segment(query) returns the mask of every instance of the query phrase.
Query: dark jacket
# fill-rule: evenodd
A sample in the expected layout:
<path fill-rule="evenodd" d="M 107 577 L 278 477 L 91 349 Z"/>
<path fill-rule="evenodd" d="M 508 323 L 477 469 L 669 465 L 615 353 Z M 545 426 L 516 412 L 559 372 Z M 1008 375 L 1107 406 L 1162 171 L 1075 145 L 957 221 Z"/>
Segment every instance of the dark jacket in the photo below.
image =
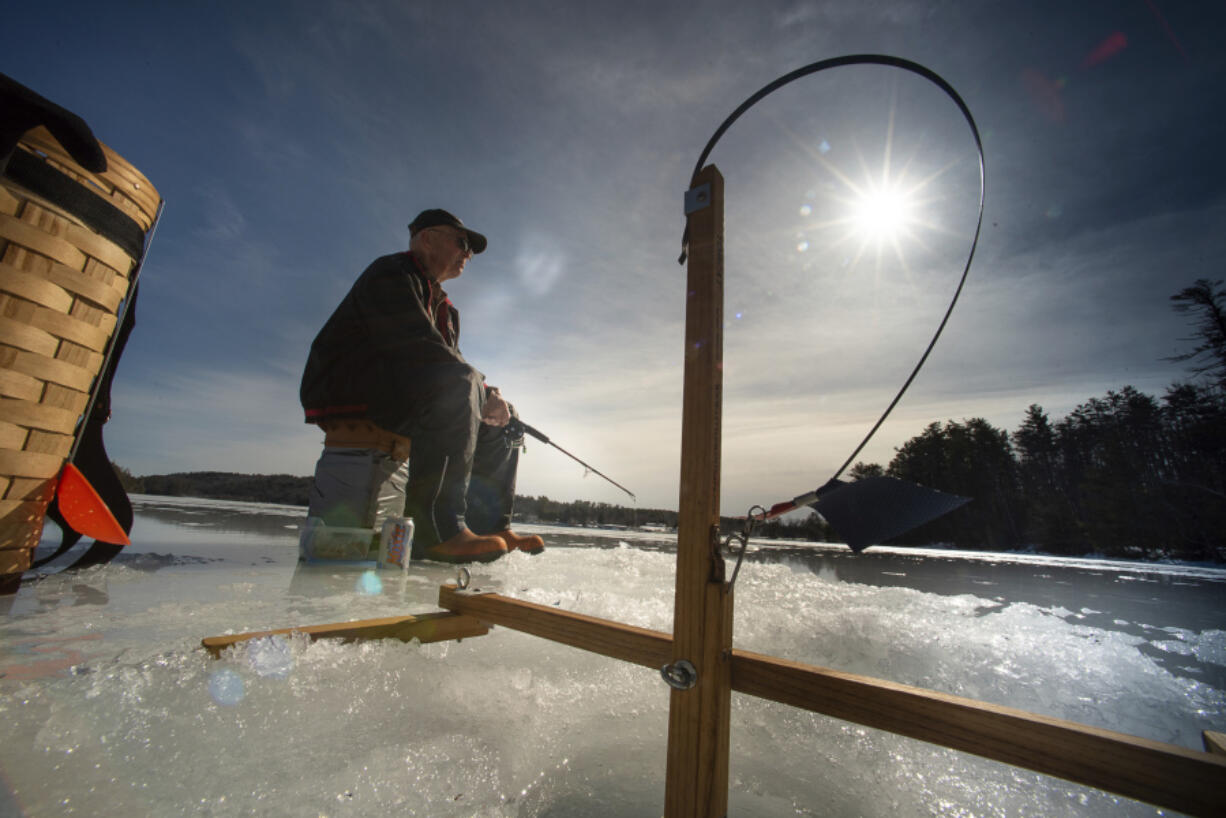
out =
<path fill-rule="evenodd" d="M 425 276 L 412 254 L 406 252 L 378 257 L 360 276 L 313 341 L 301 383 L 300 396 L 308 424 L 331 418 L 362 417 L 388 422 L 407 410 L 413 401 L 423 399 L 415 371 L 461 368 L 471 370 L 458 349 L 459 315 L 438 284 Z"/>

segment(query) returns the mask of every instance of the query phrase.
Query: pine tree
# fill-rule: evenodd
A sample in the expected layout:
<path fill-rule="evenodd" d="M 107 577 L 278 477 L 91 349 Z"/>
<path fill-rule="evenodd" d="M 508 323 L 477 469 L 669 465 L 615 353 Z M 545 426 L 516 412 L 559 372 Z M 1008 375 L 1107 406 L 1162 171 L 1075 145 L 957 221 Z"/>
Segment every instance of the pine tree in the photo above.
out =
<path fill-rule="evenodd" d="M 1196 375 L 1206 375 L 1220 387 L 1226 388 L 1226 291 L 1221 280 L 1198 279 L 1193 285 L 1182 290 L 1171 298 L 1173 309 L 1180 313 L 1191 313 L 1196 317 L 1192 324 L 1195 330 L 1195 336 L 1184 340 L 1198 341 L 1196 348 L 1189 352 L 1174 356 L 1168 359 L 1174 361 L 1195 361 L 1188 369 Z"/>
<path fill-rule="evenodd" d="M 885 475 L 885 468 L 878 464 L 859 461 L 852 466 L 847 473 L 848 480 L 854 481 L 870 477 L 877 477 Z"/>
<path fill-rule="evenodd" d="M 1029 544 L 1060 553 L 1078 553 L 1082 539 L 1065 480 L 1066 475 L 1060 455 L 1060 447 L 1055 428 L 1040 405 L 1032 404 L 1027 411 L 1021 426 L 1013 433 L 1012 439 L 1019 461 L 1019 482 L 1023 500 L 1024 540 Z"/>
<path fill-rule="evenodd" d="M 1018 479 L 1017 467 L 1007 433 L 994 428 L 981 417 L 962 422 L 948 421 L 944 426 L 934 422 L 920 435 L 908 441 L 901 447 L 887 469 L 889 475 L 929 487 L 972 498 L 972 503 L 899 538 L 908 543 L 952 542 L 962 547 L 989 548 L 1012 548 L 1020 544 Z"/>

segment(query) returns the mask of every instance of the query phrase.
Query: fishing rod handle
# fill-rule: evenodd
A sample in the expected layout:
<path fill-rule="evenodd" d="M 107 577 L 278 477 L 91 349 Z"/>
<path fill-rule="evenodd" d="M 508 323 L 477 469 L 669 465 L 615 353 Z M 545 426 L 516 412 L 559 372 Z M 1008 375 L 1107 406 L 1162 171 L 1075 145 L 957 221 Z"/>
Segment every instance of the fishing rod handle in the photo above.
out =
<path fill-rule="evenodd" d="M 525 432 L 543 443 L 551 444 L 549 437 L 542 433 L 540 431 L 529 425 L 521 422 Z"/>

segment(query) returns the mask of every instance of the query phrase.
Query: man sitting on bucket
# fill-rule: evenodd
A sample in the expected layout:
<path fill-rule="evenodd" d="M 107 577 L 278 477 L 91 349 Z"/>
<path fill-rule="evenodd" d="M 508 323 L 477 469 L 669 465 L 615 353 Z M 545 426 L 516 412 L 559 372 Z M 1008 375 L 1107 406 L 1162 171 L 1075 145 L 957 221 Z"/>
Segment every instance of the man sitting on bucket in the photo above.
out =
<path fill-rule="evenodd" d="M 364 271 L 313 341 L 301 384 L 300 397 L 309 422 L 359 416 L 391 432 L 412 439 L 405 512 L 416 521 L 412 558 L 457 562 L 491 561 L 516 548 L 535 554 L 544 548 L 540 536 L 521 536 L 510 530 L 519 448 L 503 433 L 514 412 L 495 387 L 486 386 L 484 376 L 465 361 L 458 347 L 459 315 L 440 285 L 461 275 L 469 258 L 486 250 L 487 237 L 465 227 L 458 217 L 438 208 L 421 212 L 410 225 L 410 250 L 380 257 Z"/>

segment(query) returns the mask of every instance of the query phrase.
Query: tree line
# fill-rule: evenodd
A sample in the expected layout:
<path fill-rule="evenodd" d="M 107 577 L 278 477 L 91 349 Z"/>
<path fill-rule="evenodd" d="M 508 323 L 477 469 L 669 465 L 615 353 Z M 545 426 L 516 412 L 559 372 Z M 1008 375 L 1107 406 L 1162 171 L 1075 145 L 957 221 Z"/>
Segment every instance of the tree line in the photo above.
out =
<path fill-rule="evenodd" d="M 1112 556 L 1226 562 L 1226 292 L 1221 283 L 1202 279 L 1171 297 L 1175 310 L 1193 317 L 1195 349 L 1168 359 L 1189 362 L 1194 381 L 1172 384 L 1160 400 L 1128 386 L 1082 404 L 1054 422 L 1038 404 L 1030 405 L 1019 428 L 1010 434 L 980 418 L 932 424 L 901 447 L 887 467 L 858 463 L 849 474 L 854 478 L 883 473 L 972 498 L 972 503 L 898 539 L 905 543 L 946 542 L 962 547 L 1005 549 L 1031 547 L 1058 554 L 1098 553 Z"/>
<path fill-rule="evenodd" d="M 1129 386 L 1080 405 L 1067 416 L 1053 422 L 1038 404 L 1029 406 L 1021 426 L 1010 435 L 981 418 L 932 424 L 898 449 L 888 467 L 859 463 L 850 471 L 853 478 L 882 473 L 971 498 L 973 502 L 897 539 L 906 544 L 941 542 L 961 547 L 1000 550 L 1031 548 L 1058 554 L 1097 554 L 1133 558 L 1226 561 L 1226 401 L 1220 388 L 1186 384 L 1172 386 L 1160 401 Z"/>
<path fill-rule="evenodd" d="M 115 463 L 115 470 L 129 493 L 243 501 L 308 507 L 313 478 L 283 474 L 264 475 L 208 471 L 138 476 Z M 517 520 L 568 525 L 622 528 L 657 527 L 667 531 L 676 531 L 678 511 L 668 509 L 627 507 L 587 501 L 557 501 L 544 496 L 517 496 L 514 504 Z M 808 521 L 774 521 L 755 533 L 769 537 L 828 539 L 829 530 L 817 516 Z M 727 517 L 722 521 L 726 530 L 739 530 L 740 522 Z"/>
<path fill-rule="evenodd" d="M 167 496 L 178 496 L 302 506 L 308 506 L 313 477 L 282 474 L 248 474 L 207 471 L 138 476 L 118 464 L 113 464 L 126 490 L 131 493 Z M 530 497 L 516 495 L 516 516 L 522 520 L 573 525 L 624 527 L 637 527 L 640 523 L 657 525 L 667 529 L 676 529 L 677 511 L 662 509 L 639 509 L 585 501 L 559 502 L 544 496 Z"/>
<path fill-rule="evenodd" d="M 627 507 L 609 504 L 584 501 L 563 502 L 551 500 L 546 497 L 526 497 L 516 496 L 515 517 L 523 521 L 556 523 L 567 525 L 599 526 L 623 528 L 661 528 L 667 531 L 675 531 L 678 524 L 678 511 L 668 509 Z M 779 519 L 754 526 L 753 536 L 773 539 L 796 539 L 827 542 L 836 539 L 834 532 L 818 515 L 814 514 L 805 518 Z M 721 517 L 721 532 L 725 534 L 742 531 L 744 521 L 740 518 Z"/>
<path fill-rule="evenodd" d="M 200 472 L 186 472 L 158 475 L 137 476 L 121 466 L 113 464 L 125 490 L 131 493 L 171 496 L 181 496 L 278 504 L 307 506 L 313 478 L 284 474 L 262 475 L 208 471 Z"/>

